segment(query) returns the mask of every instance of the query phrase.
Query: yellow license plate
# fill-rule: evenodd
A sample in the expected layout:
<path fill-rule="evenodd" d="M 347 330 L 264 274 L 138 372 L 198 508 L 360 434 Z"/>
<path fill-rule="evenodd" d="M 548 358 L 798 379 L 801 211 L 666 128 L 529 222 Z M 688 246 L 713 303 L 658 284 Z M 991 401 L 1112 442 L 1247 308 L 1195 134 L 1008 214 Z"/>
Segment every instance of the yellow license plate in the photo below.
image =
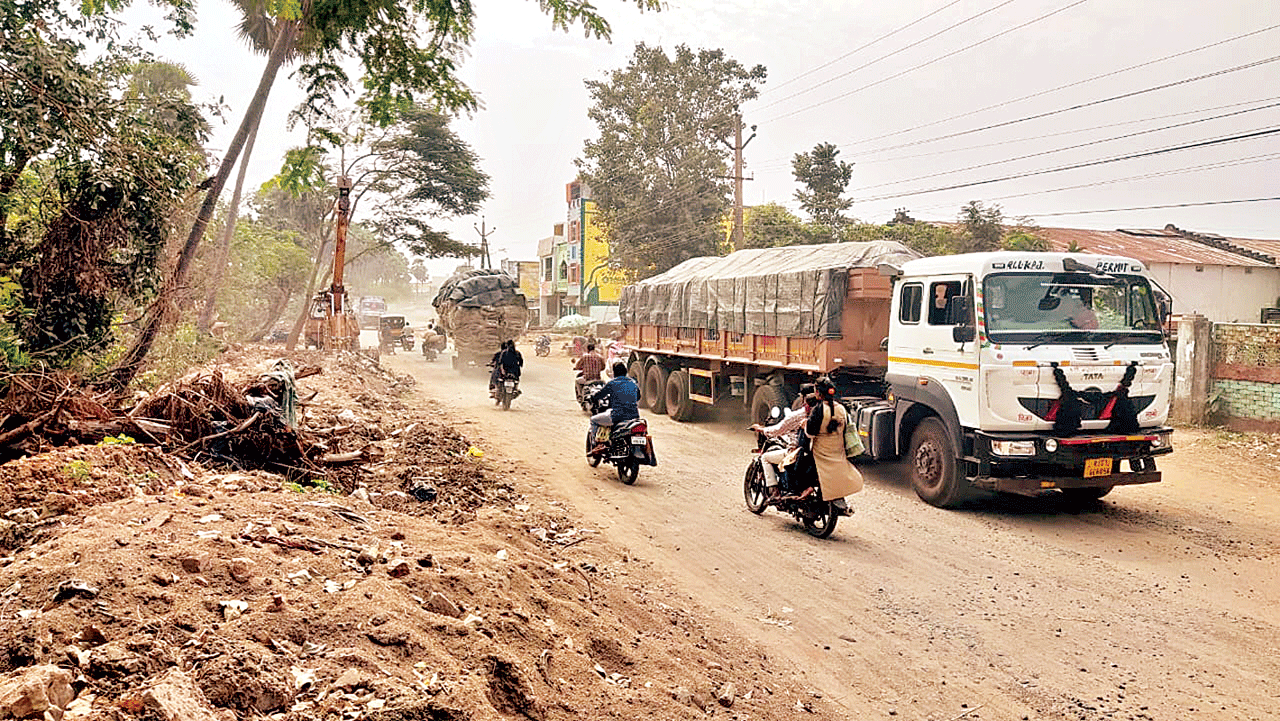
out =
<path fill-rule="evenodd" d="M 1113 460 L 1110 458 L 1096 458 L 1094 459 L 1087 459 L 1084 470 L 1084 477 L 1088 478 L 1112 475 Z"/>

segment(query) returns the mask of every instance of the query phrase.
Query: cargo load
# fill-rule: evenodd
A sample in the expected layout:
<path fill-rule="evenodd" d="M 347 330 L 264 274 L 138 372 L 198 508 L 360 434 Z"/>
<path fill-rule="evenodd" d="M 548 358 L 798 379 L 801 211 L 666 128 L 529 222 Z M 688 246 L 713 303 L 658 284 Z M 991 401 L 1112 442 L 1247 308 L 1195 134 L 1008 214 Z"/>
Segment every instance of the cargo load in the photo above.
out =
<path fill-rule="evenodd" d="M 502 342 L 518 338 L 526 329 L 528 318 L 527 299 L 519 290 L 517 281 L 502 271 L 490 269 L 476 269 L 456 274 L 443 284 L 432 303 L 436 311 L 442 327 L 453 341 L 456 349 L 455 366 L 479 363 L 496 352 Z"/>
<path fill-rule="evenodd" d="M 741 250 L 724 257 L 692 258 L 664 273 L 623 288 L 619 313 L 625 326 L 643 325 L 701 329 L 752 335 L 824 338 L 839 338 L 852 269 L 866 269 L 873 275 L 880 264 L 898 265 L 921 256 L 897 241 L 873 241 Z"/>

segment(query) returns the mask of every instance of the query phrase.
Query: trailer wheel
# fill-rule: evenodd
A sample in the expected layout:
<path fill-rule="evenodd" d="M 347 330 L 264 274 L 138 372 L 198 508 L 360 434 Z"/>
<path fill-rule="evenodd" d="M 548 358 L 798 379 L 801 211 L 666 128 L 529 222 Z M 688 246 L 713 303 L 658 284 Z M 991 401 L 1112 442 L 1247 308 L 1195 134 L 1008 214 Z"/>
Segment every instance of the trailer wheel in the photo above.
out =
<path fill-rule="evenodd" d="M 645 379 L 644 365 L 639 359 L 630 363 L 628 367 L 628 375 L 637 385 L 641 391 L 638 403 L 638 408 L 648 408 L 649 406 L 647 399 L 643 391 Z M 609 377 L 610 369 L 606 369 L 606 377 Z"/>
<path fill-rule="evenodd" d="M 659 364 L 654 364 L 647 371 L 644 377 L 643 392 L 643 398 L 648 407 L 656 413 L 667 413 L 666 392 L 669 372 Z"/>
<path fill-rule="evenodd" d="M 933 416 L 922 420 L 913 433 L 908 458 L 912 486 L 920 498 L 931 505 L 942 508 L 954 507 L 968 498 L 967 482 L 958 476 L 956 465 L 956 452 L 942 422 Z"/>
<path fill-rule="evenodd" d="M 768 426 L 770 422 L 770 414 L 773 407 L 778 407 L 785 411 L 789 408 L 785 398 L 785 392 L 781 387 L 770 384 L 758 386 L 753 397 L 751 407 L 751 418 L 753 422 Z"/>
<path fill-rule="evenodd" d="M 693 419 L 695 409 L 694 402 L 689 395 L 689 377 L 686 370 L 678 370 L 669 374 L 666 386 L 666 409 L 670 418 L 677 421 L 688 421 Z"/>

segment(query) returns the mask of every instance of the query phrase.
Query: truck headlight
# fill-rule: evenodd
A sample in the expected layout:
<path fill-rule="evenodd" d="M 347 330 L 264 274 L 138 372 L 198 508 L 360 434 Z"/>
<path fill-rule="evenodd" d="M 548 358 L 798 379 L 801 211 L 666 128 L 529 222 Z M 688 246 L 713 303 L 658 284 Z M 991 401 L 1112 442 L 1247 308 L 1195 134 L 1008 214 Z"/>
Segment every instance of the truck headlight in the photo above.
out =
<path fill-rule="evenodd" d="M 1034 456 L 1036 452 L 1035 443 L 1032 441 L 1005 441 L 993 440 L 991 444 L 993 454 L 1004 456 Z"/>
<path fill-rule="evenodd" d="M 1059 445 L 1057 439 L 1050 438 L 1045 441 L 1045 447 L 1046 451 L 1051 452 L 1055 452 Z"/>

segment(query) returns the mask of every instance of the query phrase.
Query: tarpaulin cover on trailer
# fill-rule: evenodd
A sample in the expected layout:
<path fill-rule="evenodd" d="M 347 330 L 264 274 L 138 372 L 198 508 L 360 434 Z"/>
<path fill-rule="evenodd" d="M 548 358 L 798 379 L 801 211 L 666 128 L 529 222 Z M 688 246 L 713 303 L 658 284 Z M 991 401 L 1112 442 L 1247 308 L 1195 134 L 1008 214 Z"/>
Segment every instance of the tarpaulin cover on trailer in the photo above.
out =
<path fill-rule="evenodd" d="M 625 287 L 620 298 L 620 317 L 625 324 L 698 328 L 760 335 L 839 338 L 849 270 L 855 268 L 874 268 L 883 263 L 898 266 L 921 255 L 894 241 L 873 241 L 741 250 L 724 257 L 703 257 L 691 259 L 662 274 Z"/>
<path fill-rule="evenodd" d="M 472 269 L 454 275 L 444 283 L 433 301 L 433 306 L 438 310 L 447 305 L 461 307 L 475 307 L 526 304 L 525 298 L 520 292 L 518 283 L 509 275 L 499 270 L 491 269 Z"/>

